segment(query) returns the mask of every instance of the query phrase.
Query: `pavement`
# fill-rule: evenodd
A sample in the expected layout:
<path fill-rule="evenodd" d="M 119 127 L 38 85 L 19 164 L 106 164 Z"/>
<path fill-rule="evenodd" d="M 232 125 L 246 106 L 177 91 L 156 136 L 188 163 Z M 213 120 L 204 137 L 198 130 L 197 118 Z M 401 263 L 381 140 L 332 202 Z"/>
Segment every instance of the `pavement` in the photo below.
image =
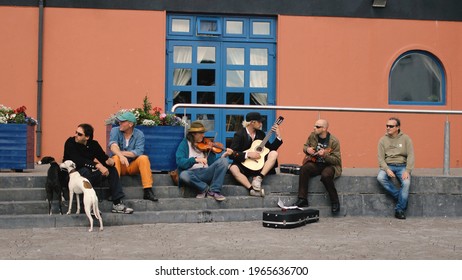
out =
<path fill-rule="evenodd" d="M 231 260 L 415 260 L 462 260 L 462 218 L 409 218 L 401 221 L 391 217 L 339 217 L 337 218 L 321 218 L 318 222 L 294 229 L 276 229 L 263 227 L 261 222 L 231 222 L 160 224 L 104 227 L 104 231 L 87 232 L 88 227 L 64 228 L 0 229 L 0 259 L 7 260 Z"/>

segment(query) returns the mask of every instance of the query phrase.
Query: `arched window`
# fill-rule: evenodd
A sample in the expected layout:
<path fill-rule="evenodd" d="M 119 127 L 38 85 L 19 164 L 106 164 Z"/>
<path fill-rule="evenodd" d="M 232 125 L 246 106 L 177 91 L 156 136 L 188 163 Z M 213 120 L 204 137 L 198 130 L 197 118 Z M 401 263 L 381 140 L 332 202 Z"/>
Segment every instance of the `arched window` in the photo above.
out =
<path fill-rule="evenodd" d="M 424 105 L 446 105 L 446 80 L 444 68 L 439 60 L 433 54 L 423 51 L 410 51 L 401 55 L 394 63 L 391 69 L 389 79 L 389 104 Z"/>

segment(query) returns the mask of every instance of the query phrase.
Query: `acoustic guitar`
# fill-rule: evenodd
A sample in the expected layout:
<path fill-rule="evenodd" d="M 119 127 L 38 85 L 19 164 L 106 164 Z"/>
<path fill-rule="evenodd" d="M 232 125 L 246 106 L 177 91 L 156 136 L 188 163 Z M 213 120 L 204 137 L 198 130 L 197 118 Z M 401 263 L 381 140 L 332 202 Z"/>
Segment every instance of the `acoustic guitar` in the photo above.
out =
<path fill-rule="evenodd" d="M 269 149 L 265 147 L 266 144 L 274 131 L 270 130 L 263 140 L 254 140 L 252 143 L 251 147 L 245 151 L 243 152 L 256 152 L 260 153 L 261 158 L 257 159 L 246 159 L 242 164 L 242 165 L 251 170 L 257 171 L 263 168 L 265 161 L 265 157 L 270 151 Z M 280 125 L 283 121 L 285 119 L 281 116 L 280 115 L 274 124 Z"/>

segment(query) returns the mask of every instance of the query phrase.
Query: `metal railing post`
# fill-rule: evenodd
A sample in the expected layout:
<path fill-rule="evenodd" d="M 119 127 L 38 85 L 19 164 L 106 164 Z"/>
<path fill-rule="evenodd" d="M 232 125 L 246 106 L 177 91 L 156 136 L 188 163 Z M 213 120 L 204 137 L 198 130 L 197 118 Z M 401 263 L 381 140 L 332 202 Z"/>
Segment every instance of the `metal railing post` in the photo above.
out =
<path fill-rule="evenodd" d="M 444 154 L 443 171 L 443 175 L 449 175 L 450 165 L 450 123 L 448 119 L 448 117 L 446 120 L 444 132 Z"/>

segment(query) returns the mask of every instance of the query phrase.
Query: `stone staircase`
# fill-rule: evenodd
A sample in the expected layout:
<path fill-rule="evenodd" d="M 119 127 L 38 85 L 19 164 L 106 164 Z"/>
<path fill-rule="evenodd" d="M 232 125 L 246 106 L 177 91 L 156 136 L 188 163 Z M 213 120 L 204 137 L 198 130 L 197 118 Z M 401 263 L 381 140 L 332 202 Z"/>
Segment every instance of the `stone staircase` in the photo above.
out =
<path fill-rule="evenodd" d="M 287 206 L 296 200 L 299 176 L 279 173 L 265 178 L 263 186 L 267 195 L 263 198 L 249 196 L 247 190 L 237 184 L 230 175 L 226 176 L 223 192 L 227 199 L 220 203 L 211 198 L 196 199 L 193 191 L 174 186 L 168 174 L 154 174 L 154 192 L 159 198 L 158 202 L 142 200 L 142 190 L 139 176 L 123 176 L 122 183 L 126 196 L 125 203 L 136 211 L 130 215 L 111 213 L 112 202 L 108 201 L 108 187 L 96 188 L 98 196 L 104 199 L 99 203 L 105 226 L 162 223 L 194 223 L 261 220 L 263 211 L 278 209 L 277 203 L 280 198 Z M 48 215 L 45 188 L 46 172 L 31 172 L 33 173 L 16 175 L 12 173 L 0 175 L 0 228 L 66 227 L 79 226 L 88 226 L 88 221 L 81 207 L 81 214 L 75 214 L 76 206 L 72 215 L 59 215 L 56 199 L 53 204 L 54 215 Z M 425 174 L 413 177 L 407 217 L 462 217 L 462 176 L 436 176 Z M 394 201 L 378 186 L 375 174 L 351 174 L 345 173 L 335 181 L 341 204 L 341 213 L 336 217 L 349 216 L 393 216 Z M 320 217 L 331 216 L 329 199 L 319 178 L 315 177 L 310 181 L 309 206 L 320 210 Z M 67 203 L 62 210 L 67 212 Z"/>

